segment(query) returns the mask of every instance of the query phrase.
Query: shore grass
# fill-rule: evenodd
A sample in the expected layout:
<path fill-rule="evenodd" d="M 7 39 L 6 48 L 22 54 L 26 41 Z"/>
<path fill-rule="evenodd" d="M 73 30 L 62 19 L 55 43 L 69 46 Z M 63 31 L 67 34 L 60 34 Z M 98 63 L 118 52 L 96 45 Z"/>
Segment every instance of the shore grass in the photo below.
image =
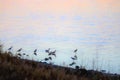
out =
<path fill-rule="evenodd" d="M 103 73 L 95 71 L 89 71 L 85 69 L 79 69 L 79 67 L 76 67 L 76 69 L 73 69 L 64 67 L 56 66 L 49 64 L 41 62 L 37 62 L 32 60 L 23 59 L 18 57 L 19 56 L 13 56 L 11 52 L 4 52 L 2 51 L 2 47 L 1 45 L 0 52 L 0 80 L 120 80 L 120 75 L 112 75 L 112 76 L 108 74 L 108 75 L 103 74 Z"/>

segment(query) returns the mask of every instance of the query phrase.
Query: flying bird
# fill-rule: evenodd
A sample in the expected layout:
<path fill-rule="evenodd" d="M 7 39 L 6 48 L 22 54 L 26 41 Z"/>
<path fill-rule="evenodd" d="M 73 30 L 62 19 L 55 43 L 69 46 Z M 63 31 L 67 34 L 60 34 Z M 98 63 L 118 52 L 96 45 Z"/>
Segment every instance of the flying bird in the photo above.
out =
<path fill-rule="evenodd" d="M 56 51 L 56 50 L 52 52 L 48 52 L 50 53 L 47 55 L 51 56 L 49 55 L 54 55 L 56 58 L 56 53 L 55 55 Z"/>
<path fill-rule="evenodd" d="M 51 53 L 55 54 L 56 52 L 56 50 Z"/>
<path fill-rule="evenodd" d="M 23 49 L 21 48 L 16 51 L 19 52 Z"/>
<path fill-rule="evenodd" d="M 56 54 L 55 53 L 51 54 L 54 55 L 56 58 Z"/>
<path fill-rule="evenodd" d="M 37 55 L 37 53 L 34 53 L 34 55 Z"/>
<path fill-rule="evenodd" d="M 47 61 L 50 59 L 48 58 L 43 59 L 46 61 Z"/>
<path fill-rule="evenodd" d="M 49 52 L 48 56 L 49 54 L 49 56 L 52 55 L 52 52 Z"/>
<path fill-rule="evenodd" d="M 34 51 L 34 55 L 37 55 L 37 52 L 36 54 L 37 50 L 36 48 Z"/>
<path fill-rule="evenodd" d="M 76 53 L 78 49 L 76 49 L 75 48 L 74 53 Z"/>
<path fill-rule="evenodd" d="M 78 60 L 74 57 L 71 57 L 72 60 Z"/>
<path fill-rule="evenodd" d="M 49 60 L 52 60 L 51 56 L 50 58 L 49 56 Z"/>
<path fill-rule="evenodd" d="M 8 48 L 9 51 L 14 47 L 10 46 L 12 47 Z"/>
<path fill-rule="evenodd" d="M 35 54 L 37 51 L 37 49 L 35 49 L 34 52 Z"/>
<path fill-rule="evenodd" d="M 75 56 L 70 58 L 73 60 L 77 60 L 77 55 L 74 55 Z"/>
<path fill-rule="evenodd" d="M 21 56 L 21 54 L 19 53 L 16 55 Z"/>
<path fill-rule="evenodd" d="M 77 59 L 77 55 L 74 55 L 74 58 Z"/>
<path fill-rule="evenodd" d="M 24 52 L 23 55 L 26 55 Z"/>
<path fill-rule="evenodd" d="M 47 53 L 51 52 L 50 51 L 50 48 L 47 50 L 44 51 Z"/>
<path fill-rule="evenodd" d="M 70 64 L 68 65 L 71 66 L 77 63 L 73 62 Z"/>

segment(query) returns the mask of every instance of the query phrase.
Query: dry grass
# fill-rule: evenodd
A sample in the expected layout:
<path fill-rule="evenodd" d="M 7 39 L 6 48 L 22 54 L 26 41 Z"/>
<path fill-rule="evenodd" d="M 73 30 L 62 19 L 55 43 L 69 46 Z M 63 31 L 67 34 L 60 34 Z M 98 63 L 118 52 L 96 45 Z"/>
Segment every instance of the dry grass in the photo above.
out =
<path fill-rule="evenodd" d="M 103 73 L 97 72 L 88 72 L 88 71 L 83 74 L 80 69 L 73 70 L 68 68 L 54 67 L 51 65 L 45 65 L 42 63 L 37 62 L 28 60 L 24 60 L 14 56 L 10 55 L 12 53 L 8 52 L 1 52 L 2 48 L 0 48 L 0 80 L 120 80 L 120 76 L 108 76 L 101 74 Z"/>

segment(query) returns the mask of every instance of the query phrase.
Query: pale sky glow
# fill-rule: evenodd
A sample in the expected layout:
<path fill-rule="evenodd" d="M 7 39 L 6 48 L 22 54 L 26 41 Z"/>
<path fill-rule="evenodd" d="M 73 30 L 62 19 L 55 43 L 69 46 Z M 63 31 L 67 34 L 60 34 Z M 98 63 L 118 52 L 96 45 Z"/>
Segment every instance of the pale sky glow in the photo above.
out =
<path fill-rule="evenodd" d="M 21 47 L 23 47 L 26 52 L 30 52 L 37 48 L 39 49 L 40 53 L 44 52 L 44 50 L 50 47 L 53 49 L 57 49 L 59 57 L 55 59 L 55 63 L 60 64 L 65 60 L 67 65 L 70 61 L 70 57 L 72 54 L 73 56 L 72 51 L 77 48 L 79 49 L 78 55 L 79 59 L 77 63 L 81 64 L 82 63 L 80 58 L 84 58 L 83 59 L 85 64 L 86 63 L 87 65 L 87 61 L 92 61 L 95 55 L 96 46 L 98 46 L 100 50 L 100 54 L 99 56 L 101 65 L 103 62 L 103 69 L 109 67 L 105 63 L 106 60 L 106 63 L 110 60 L 112 62 L 108 64 L 110 64 L 112 68 L 116 67 L 116 69 L 115 70 L 111 70 L 111 72 L 115 72 L 120 73 L 120 68 L 117 67 L 120 66 L 119 58 L 120 56 L 120 42 L 119 44 L 120 38 L 120 0 L 0 0 L 0 40 L 3 44 L 4 42 L 5 49 L 6 49 L 12 45 L 15 47 L 15 50 Z M 45 55 L 41 54 L 43 59 Z M 86 68 L 90 68 L 91 64 Z M 81 57 L 81 54 L 84 54 L 83 57 Z"/>

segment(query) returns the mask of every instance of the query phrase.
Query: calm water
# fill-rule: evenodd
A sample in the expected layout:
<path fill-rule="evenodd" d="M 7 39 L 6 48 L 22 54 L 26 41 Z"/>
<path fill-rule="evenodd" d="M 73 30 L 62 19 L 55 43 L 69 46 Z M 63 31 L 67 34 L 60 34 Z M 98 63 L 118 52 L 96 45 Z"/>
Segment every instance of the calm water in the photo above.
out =
<path fill-rule="evenodd" d="M 116 73 L 120 73 L 120 52 L 119 37 L 119 33 L 108 33 L 107 31 L 108 27 L 103 33 L 102 29 L 101 31 L 96 31 L 95 26 L 92 26 L 95 28 L 90 32 L 85 32 L 79 31 L 82 29 L 76 28 L 79 29 L 79 30 L 75 32 L 70 35 L 68 34 L 63 35 L 65 36 L 60 36 L 56 35 L 52 32 L 50 32 L 47 34 L 42 36 L 42 35 L 26 33 L 23 35 L 10 37 L 8 36 L 0 35 L 1 42 L 4 44 L 4 50 L 6 50 L 11 46 L 13 46 L 13 48 L 12 52 L 15 53 L 19 48 L 23 48 L 22 53 L 26 53 L 30 55 L 29 57 L 23 57 L 29 59 L 33 59 L 39 61 L 43 59 L 47 56 L 47 53 L 45 53 L 45 49 L 51 48 L 51 50 L 57 50 L 56 52 L 57 58 L 53 57 L 53 63 L 56 64 L 64 66 L 68 66 L 72 61 L 70 57 L 74 56 L 73 50 L 78 49 L 77 53 L 78 59 L 76 62 L 77 64 L 78 65 L 86 67 L 88 69 L 93 69 L 93 61 L 94 63 L 94 69 L 103 70 L 105 69 L 107 72 Z M 33 55 L 33 53 L 34 49 L 38 49 L 37 54 L 38 52 L 38 56 Z M 83 29 L 85 29 L 87 30 L 91 28 L 87 27 Z M 71 28 L 73 28 L 72 26 Z M 4 29 L 3 30 L 4 32 Z"/>
<path fill-rule="evenodd" d="M 89 0 L 22 0 L 0 0 L 0 40 L 4 45 L 4 50 L 7 50 L 10 46 L 14 46 L 12 52 L 15 53 L 19 48 L 23 48 L 22 52 L 24 52 L 30 55 L 27 59 L 32 59 L 40 61 L 40 60 L 45 58 L 48 55 L 45 53 L 45 49 L 51 48 L 53 50 L 57 50 L 56 54 L 57 56 L 55 59 L 53 56 L 53 61 L 55 64 L 67 66 L 71 63 L 72 59 L 69 57 L 74 56 L 73 50 L 78 49 L 77 56 L 78 56 L 77 65 L 84 66 L 88 69 L 92 69 L 93 67 L 93 61 L 95 66 L 95 69 L 99 70 L 104 69 L 110 72 L 115 73 L 120 73 L 120 20 L 120 0 L 93 0 L 92 2 Z M 38 49 L 38 56 L 34 56 L 32 52 L 36 49 Z"/>

